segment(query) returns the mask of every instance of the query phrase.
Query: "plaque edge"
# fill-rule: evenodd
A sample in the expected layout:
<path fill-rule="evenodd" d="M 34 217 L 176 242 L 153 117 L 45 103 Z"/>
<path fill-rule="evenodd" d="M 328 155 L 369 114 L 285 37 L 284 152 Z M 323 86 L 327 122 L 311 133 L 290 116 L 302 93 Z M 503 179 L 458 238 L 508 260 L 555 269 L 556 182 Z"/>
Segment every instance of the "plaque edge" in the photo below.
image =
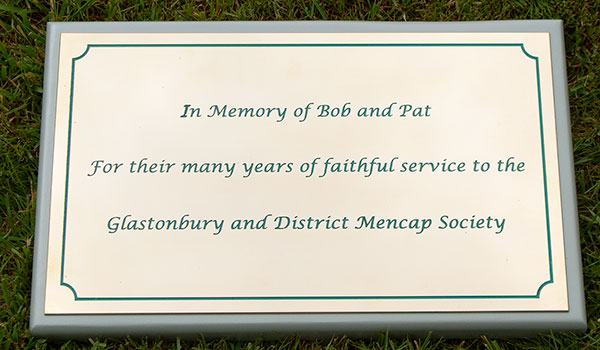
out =
<path fill-rule="evenodd" d="M 209 337 L 233 336 L 239 339 L 251 339 L 261 335 L 270 338 L 292 335 L 314 338 L 342 334 L 354 337 L 372 336 L 387 331 L 392 336 L 412 335 L 425 336 L 431 331 L 433 335 L 454 338 L 488 335 L 493 336 L 527 336 L 546 331 L 583 331 L 587 329 L 578 223 L 575 180 L 566 74 L 566 64 L 562 20 L 512 20 L 508 21 L 469 22 L 353 22 L 349 21 L 295 22 L 49 22 L 47 27 L 40 149 L 31 305 L 29 327 L 31 334 L 37 337 L 60 338 L 86 338 L 90 336 L 163 335 L 190 337 L 202 335 Z M 164 32 L 212 32 L 216 33 L 239 32 L 325 33 L 350 32 L 548 32 L 550 39 L 560 180 L 569 311 L 467 312 L 386 313 L 218 314 L 176 314 L 48 315 L 44 313 L 47 258 L 52 160 L 60 39 L 61 33 L 88 33 L 133 32 L 153 33 Z"/>

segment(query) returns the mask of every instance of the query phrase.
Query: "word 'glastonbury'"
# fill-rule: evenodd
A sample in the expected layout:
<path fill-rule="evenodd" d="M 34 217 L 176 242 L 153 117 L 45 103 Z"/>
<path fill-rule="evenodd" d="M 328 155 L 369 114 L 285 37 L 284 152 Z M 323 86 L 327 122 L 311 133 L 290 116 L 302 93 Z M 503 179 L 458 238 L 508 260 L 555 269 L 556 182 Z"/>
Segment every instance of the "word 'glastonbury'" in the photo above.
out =
<path fill-rule="evenodd" d="M 189 214 L 185 214 L 177 219 L 157 219 L 152 217 L 141 219 L 137 219 L 128 214 L 123 216 L 115 216 L 110 218 L 107 223 L 108 232 L 113 234 L 119 231 L 140 230 L 146 230 L 150 231 L 155 230 L 159 231 L 166 230 L 209 230 L 213 231 L 213 235 L 218 235 L 222 231 L 224 223 L 224 219 L 192 219 Z"/>

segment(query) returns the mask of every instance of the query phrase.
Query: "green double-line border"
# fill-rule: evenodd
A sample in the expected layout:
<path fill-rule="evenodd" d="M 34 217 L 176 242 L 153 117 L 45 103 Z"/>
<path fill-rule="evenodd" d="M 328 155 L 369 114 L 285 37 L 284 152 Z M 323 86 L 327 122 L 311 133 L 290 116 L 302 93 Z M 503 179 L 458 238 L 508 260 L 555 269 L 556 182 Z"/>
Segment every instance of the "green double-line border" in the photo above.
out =
<path fill-rule="evenodd" d="M 396 299 L 490 299 L 533 299 L 540 298 L 540 293 L 545 286 L 554 282 L 548 202 L 548 194 L 546 174 L 546 162 L 542 114 L 539 63 L 539 59 L 526 51 L 523 43 L 310 43 L 288 44 L 280 44 L 88 44 L 87 49 L 79 56 L 72 59 L 71 72 L 67 156 L 66 169 L 64 211 L 62 240 L 60 285 L 69 288 L 74 296 L 74 301 L 135 301 L 170 300 L 174 301 L 197 300 L 333 300 L 373 300 Z M 164 48 L 177 47 L 211 47 L 215 48 L 234 47 L 242 48 L 263 47 L 368 47 L 518 47 L 527 57 L 535 61 L 536 67 L 538 102 L 541 144 L 541 149 L 544 183 L 546 221 L 548 248 L 548 259 L 550 279 L 540 285 L 536 293 L 531 295 L 455 295 L 441 296 L 437 295 L 369 296 L 270 296 L 202 297 L 83 297 L 78 295 L 74 287 L 65 281 L 64 273 L 67 238 L 66 232 L 70 161 L 71 137 L 73 109 L 75 74 L 76 62 L 86 56 L 92 48 L 147 48 L 150 47 L 160 47 Z"/>

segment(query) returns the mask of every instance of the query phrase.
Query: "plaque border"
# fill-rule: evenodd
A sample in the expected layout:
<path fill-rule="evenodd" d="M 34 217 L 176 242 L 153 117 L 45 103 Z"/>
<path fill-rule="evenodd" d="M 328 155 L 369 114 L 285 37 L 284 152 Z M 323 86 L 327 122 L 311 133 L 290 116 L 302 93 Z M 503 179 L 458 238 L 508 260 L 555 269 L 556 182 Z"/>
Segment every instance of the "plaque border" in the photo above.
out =
<path fill-rule="evenodd" d="M 545 148 L 539 65 L 539 59 L 526 51 L 523 43 L 319 43 L 253 44 L 248 44 L 88 44 L 85 51 L 81 55 L 71 58 L 71 70 L 69 104 L 69 113 L 65 187 L 61 255 L 61 264 L 60 285 L 69 288 L 74 296 L 74 301 L 125 301 L 176 300 L 180 301 L 189 300 L 361 300 L 396 299 L 516 299 L 539 298 L 542 290 L 546 285 L 554 283 L 554 273 L 552 261 L 552 253 L 547 184 Z M 71 131 L 73 112 L 76 61 L 83 59 L 93 48 L 119 48 L 121 47 L 134 48 L 157 47 L 286 47 L 507 47 L 511 48 L 519 47 L 527 58 L 534 59 L 536 66 L 536 81 L 541 147 L 542 172 L 544 185 L 544 198 L 548 253 L 548 271 L 549 279 L 540 285 L 535 294 L 513 295 L 404 295 L 366 296 L 237 296 L 225 297 L 221 296 L 203 297 L 170 297 L 166 296 L 158 297 L 85 297 L 79 296 L 74 286 L 64 281 L 65 254 L 67 235 L 66 229 L 69 186 L 70 155 L 71 143 Z"/>

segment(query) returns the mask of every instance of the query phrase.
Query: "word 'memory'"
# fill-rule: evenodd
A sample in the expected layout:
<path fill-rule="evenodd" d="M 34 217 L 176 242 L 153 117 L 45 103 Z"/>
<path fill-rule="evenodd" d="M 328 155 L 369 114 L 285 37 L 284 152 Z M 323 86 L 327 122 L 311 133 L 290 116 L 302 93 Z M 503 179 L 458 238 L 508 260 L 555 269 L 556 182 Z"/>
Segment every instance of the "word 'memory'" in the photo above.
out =
<path fill-rule="evenodd" d="M 263 118 L 261 117 L 269 118 L 272 116 L 277 118 L 277 122 L 281 122 L 285 117 L 287 111 L 287 107 L 230 107 L 226 104 L 222 106 L 212 105 L 209 109 L 209 113 L 206 117 L 228 117 L 233 118 L 238 117 L 247 118 L 245 117 L 254 118 Z"/>

